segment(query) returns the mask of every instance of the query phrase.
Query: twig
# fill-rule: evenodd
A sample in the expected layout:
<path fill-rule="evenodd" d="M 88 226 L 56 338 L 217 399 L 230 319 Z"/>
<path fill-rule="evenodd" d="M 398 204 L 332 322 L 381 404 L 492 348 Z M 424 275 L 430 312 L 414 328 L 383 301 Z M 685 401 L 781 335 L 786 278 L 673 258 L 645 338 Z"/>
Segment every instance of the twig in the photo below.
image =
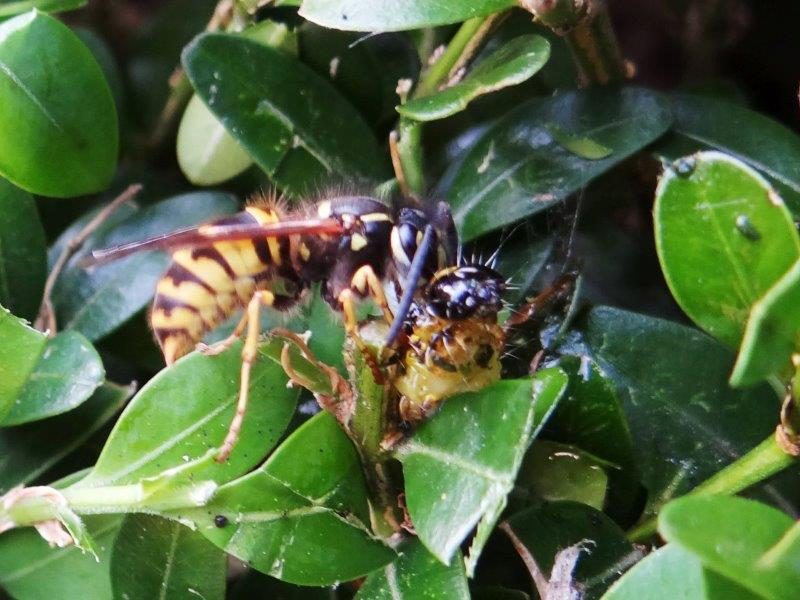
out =
<path fill-rule="evenodd" d="M 540 598 L 546 599 L 549 591 L 549 581 L 538 565 L 535 559 L 521 540 L 516 535 L 508 523 L 506 521 L 499 523 L 498 528 L 502 530 L 509 538 L 516 551 L 525 565 L 532 579 Z"/>
<path fill-rule="evenodd" d="M 622 57 L 604 0 L 522 0 L 522 7 L 532 13 L 537 20 L 564 38 L 569 46 L 578 69 L 582 85 L 599 84 L 603 85 L 620 81 L 625 78 L 628 70 L 625 62 Z"/>
<path fill-rule="evenodd" d="M 55 335 L 57 328 L 57 323 L 51 300 L 52 292 L 56 282 L 67 262 L 80 248 L 89 236 L 115 212 L 120 206 L 133 198 L 142 188 L 142 184 L 132 184 L 124 191 L 95 215 L 76 236 L 69 240 L 56 261 L 46 280 L 42 303 L 35 324 L 36 328 L 47 333 L 51 338 Z"/>

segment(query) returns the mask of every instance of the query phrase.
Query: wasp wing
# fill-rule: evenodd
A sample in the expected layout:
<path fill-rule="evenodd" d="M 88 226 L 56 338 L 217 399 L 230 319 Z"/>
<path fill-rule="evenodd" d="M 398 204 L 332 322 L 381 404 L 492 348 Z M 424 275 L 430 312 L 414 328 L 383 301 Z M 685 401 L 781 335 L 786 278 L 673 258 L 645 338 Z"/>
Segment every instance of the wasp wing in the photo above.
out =
<path fill-rule="evenodd" d="M 214 225 L 210 224 L 179 230 L 150 238 L 95 251 L 81 262 L 82 266 L 100 265 L 141 251 L 154 250 L 172 250 L 180 248 L 210 245 L 216 242 L 244 240 L 292 235 L 340 234 L 345 231 L 340 222 L 334 219 L 299 219 L 266 224 L 255 223 Z"/>

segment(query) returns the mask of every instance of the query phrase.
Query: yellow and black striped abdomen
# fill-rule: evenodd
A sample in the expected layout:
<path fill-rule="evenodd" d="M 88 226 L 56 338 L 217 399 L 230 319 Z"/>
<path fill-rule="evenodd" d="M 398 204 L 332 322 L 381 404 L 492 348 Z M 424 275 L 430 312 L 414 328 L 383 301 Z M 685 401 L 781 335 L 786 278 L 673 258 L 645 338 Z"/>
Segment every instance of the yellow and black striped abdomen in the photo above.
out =
<path fill-rule="evenodd" d="M 249 240 L 218 242 L 207 246 L 183 249 L 173 252 L 171 265 L 158 283 L 150 318 L 151 326 L 168 365 L 192 350 L 205 333 L 219 325 L 238 309 L 246 304 L 257 290 L 267 290 L 266 302 L 281 311 L 297 302 L 303 286 L 292 265 L 289 239 L 271 238 Z M 248 207 L 244 212 L 213 222 L 209 225 L 238 224 L 257 222 L 265 224 L 281 221 L 281 215 L 273 208 Z"/>

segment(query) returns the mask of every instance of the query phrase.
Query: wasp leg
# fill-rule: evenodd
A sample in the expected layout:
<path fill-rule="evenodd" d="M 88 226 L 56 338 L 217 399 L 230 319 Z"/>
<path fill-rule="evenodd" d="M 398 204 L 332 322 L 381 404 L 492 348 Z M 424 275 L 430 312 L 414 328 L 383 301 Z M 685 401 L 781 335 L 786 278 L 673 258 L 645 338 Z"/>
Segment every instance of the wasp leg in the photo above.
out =
<path fill-rule="evenodd" d="M 271 306 L 274 301 L 274 295 L 268 291 L 256 291 L 246 309 L 246 320 L 243 316 L 242 323 L 247 323 L 247 332 L 242 353 L 242 363 L 240 375 L 240 388 L 238 401 L 235 414 L 232 420 L 225 438 L 215 460 L 221 463 L 227 460 L 238 440 L 249 400 L 249 389 L 251 369 L 257 355 L 261 327 L 260 320 L 261 306 Z"/>
<path fill-rule="evenodd" d="M 372 352 L 361 337 L 358 331 L 358 323 L 355 306 L 355 295 L 352 289 L 347 288 L 341 292 L 338 298 L 340 304 L 342 308 L 345 330 L 348 337 L 353 340 L 357 347 L 372 372 L 373 377 L 378 384 L 385 384 L 385 379 L 381 371 L 376 358 Z"/>
<path fill-rule="evenodd" d="M 230 348 L 241 336 L 245 329 L 248 321 L 248 310 L 245 310 L 240 320 L 230 335 L 224 339 L 209 345 L 201 342 L 196 345 L 197 350 L 204 355 L 209 356 L 214 356 L 219 354 Z"/>
<path fill-rule="evenodd" d="M 353 288 L 362 294 L 369 294 L 374 300 L 383 313 L 384 317 L 389 324 L 393 323 L 394 316 L 390 309 L 380 280 L 370 265 L 364 265 L 357 270 L 353 276 L 351 284 Z"/>

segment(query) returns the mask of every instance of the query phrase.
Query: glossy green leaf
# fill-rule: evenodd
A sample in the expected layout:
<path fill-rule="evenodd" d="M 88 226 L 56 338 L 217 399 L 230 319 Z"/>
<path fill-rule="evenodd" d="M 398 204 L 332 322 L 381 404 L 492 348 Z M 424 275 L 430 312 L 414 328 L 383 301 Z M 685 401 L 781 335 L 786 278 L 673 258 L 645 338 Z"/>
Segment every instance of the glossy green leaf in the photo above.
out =
<path fill-rule="evenodd" d="M 72 410 L 88 399 L 104 380 L 105 372 L 100 356 L 90 343 L 81 335 L 75 332 L 65 332 L 48 340 L 37 363 L 10 409 L 0 421 L 0 426 L 17 425 L 57 415 Z"/>
<path fill-rule="evenodd" d="M 66 548 L 51 548 L 33 528 L 13 530 L 0 536 L 0 585 L 18 600 L 41 600 L 45 598 L 88 598 L 100 600 L 111 600 L 112 594 L 109 572 L 110 557 L 113 543 L 123 519 L 115 514 L 86 517 L 85 521 L 99 560 L 73 546 Z"/>
<path fill-rule="evenodd" d="M 718 574 L 705 568 L 697 557 L 674 544 L 670 544 L 653 552 L 638 563 L 615 582 L 603 597 L 603 600 L 674 600 L 679 598 L 689 600 L 755 600 L 761 598 Z"/>
<path fill-rule="evenodd" d="M 133 392 L 133 387 L 121 386 L 106 382 L 82 405 L 68 413 L 19 427 L 7 427 L 0 430 L 0 495 L 16 486 L 34 482 L 87 440 L 116 414 Z"/>
<path fill-rule="evenodd" d="M 27 325 L 24 320 L 17 318 L 0 305 L 0 416 L 4 416 L 12 407 L 37 364 L 44 350 L 47 340 L 46 336 L 40 332 Z"/>
<path fill-rule="evenodd" d="M 700 326 L 729 346 L 738 347 L 751 308 L 778 280 L 800 256 L 800 241 L 789 211 L 764 178 L 741 161 L 717 152 L 704 152 L 677 161 L 663 173 L 657 189 L 654 212 L 656 244 L 663 271 L 673 295 L 686 313 Z"/>
<path fill-rule="evenodd" d="M 381 161 L 382 153 L 371 131 L 358 113 L 330 84 L 296 59 L 274 49 L 245 38 L 222 34 L 204 34 L 195 39 L 184 51 L 183 62 L 197 94 L 222 123 L 228 131 L 266 172 L 282 185 L 281 174 L 292 167 L 292 160 L 311 160 L 317 173 L 325 173 L 327 178 L 380 178 L 384 171 Z"/>
<path fill-rule="evenodd" d="M 0 305 L 4 306 L 16 315 L 32 321 L 36 318 L 42 298 L 47 271 L 46 241 L 44 231 L 34 201 L 29 194 L 0 178 Z"/>
<path fill-rule="evenodd" d="M 189 181 L 197 185 L 205 186 L 217 184 L 237 176 L 253 164 L 252 158 L 227 131 L 224 126 L 211 112 L 197 95 L 193 95 L 184 111 L 177 134 L 177 157 L 180 168 Z M 241 35 L 275 48 L 280 48 L 286 45 L 296 46 L 296 38 L 285 25 L 268 21 L 264 21 L 243 31 Z"/>
<path fill-rule="evenodd" d="M 43 13 L 32 11 L 0 23 L 0 61 L 3 65 L 4 78 L 0 80 L 0 129 L 14 132 L 14 136 L 5 136 L 0 143 L 0 173 L 16 185 L 35 194 L 59 197 L 69 197 L 102 190 L 109 184 L 116 165 L 118 142 L 117 116 L 111 92 L 95 59 L 75 34 L 59 21 Z"/>
<path fill-rule="evenodd" d="M 362 576 L 390 562 L 395 553 L 371 536 L 365 525 L 368 521 L 367 497 L 360 461 L 353 445 L 330 414 L 322 412 L 315 416 L 298 429 L 278 448 L 264 465 L 251 473 L 221 487 L 207 506 L 189 511 L 182 511 L 180 516 L 194 522 L 200 532 L 221 548 L 258 570 L 280 579 L 303 585 L 328 585 Z"/>
<path fill-rule="evenodd" d="M 583 592 L 587 600 L 599 597 L 622 572 L 641 558 L 642 554 L 626 539 L 623 531 L 609 518 L 601 512 L 588 506 L 574 502 L 555 502 L 540 505 L 514 515 L 507 522 L 509 528 L 531 556 L 545 576 L 552 579 L 557 554 L 567 548 L 575 546 L 580 553 L 571 575 L 572 584 Z M 556 570 L 564 569 L 564 565 L 560 565 Z M 563 579 L 569 573 L 561 573 Z"/>
<path fill-rule="evenodd" d="M 565 93 L 550 97 L 533 99 L 513 110 L 491 126 L 445 178 L 451 178 L 448 194 L 456 222 L 463 237 L 470 239 L 537 213 L 562 200 L 657 138 L 668 128 L 671 119 L 666 101 L 657 93 L 639 88 L 598 88 Z M 559 144 L 550 131 L 554 125 L 569 135 L 589 138 L 613 152 L 607 157 L 596 161 L 582 158 Z"/>
<path fill-rule="evenodd" d="M 426 550 L 418 540 L 411 540 L 400 548 L 398 558 L 379 571 L 372 573 L 366 580 L 356 595 L 356 600 L 413 600 L 425 598 L 444 598 L 455 600 L 468 600 L 470 596 L 467 580 L 462 561 L 458 560 L 449 566 L 445 566 Z"/>
<path fill-rule="evenodd" d="M 34 8 L 43 11 L 51 13 L 76 9 L 86 5 L 87 0 L 11 0 L 0 4 L 0 17 L 7 17 L 17 15 L 28 11 Z"/>
<path fill-rule="evenodd" d="M 669 541 L 678 545 L 698 557 L 704 565 L 765 598 L 777 600 L 795 599 L 800 588 L 800 528 L 793 518 L 774 508 L 754 501 L 735 497 L 715 496 L 681 498 L 665 506 L 659 517 L 659 532 Z"/>
<path fill-rule="evenodd" d="M 121 221 L 114 220 L 91 236 L 77 254 L 67 264 L 54 289 L 52 299 L 60 329 L 75 329 L 93 341 L 104 337 L 146 306 L 154 294 L 156 283 L 168 265 L 168 257 L 162 252 L 145 252 L 99 266 L 85 267 L 79 263 L 93 250 L 138 240 L 204 222 L 234 212 L 237 208 L 237 201 L 231 195 L 215 192 L 195 192 L 173 197 L 138 211 Z M 55 244 L 62 244 L 71 236 L 69 229 Z"/>
<path fill-rule="evenodd" d="M 737 386 L 753 384 L 785 369 L 790 363 L 791 355 L 800 349 L 800 279 L 800 259 L 788 271 L 782 278 L 759 299 L 753 305 L 745 330 L 736 364 L 730 379 L 732 385 Z"/>
<path fill-rule="evenodd" d="M 447 401 L 435 417 L 421 425 L 413 437 L 398 449 L 397 455 L 403 464 L 406 489 L 406 503 L 417 534 L 422 542 L 441 562 L 448 564 L 461 543 L 477 525 L 484 536 L 490 531 L 506 503 L 506 496 L 513 486 L 515 477 L 529 443 L 552 410 L 566 385 L 566 377 L 558 368 L 541 371 L 532 379 L 501 381 L 479 392 L 460 395 Z M 474 561 L 481 550 L 479 536 L 477 545 L 473 542 L 470 560 Z"/>
<path fill-rule="evenodd" d="M 570 384 L 558 407 L 545 428 L 544 435 L 549 439 L 571 444 L 615 466 L 605 471 L 609 481 L 606 509 L 611 516 L 622 521 L 635 517 L 640 494 L 639 475 L 636 453 L 625 413 L 614 383 L 595 361 L 586 355 L 572 357 L 562 357 L 558 364 L 570 377 Z"/>
<path fill-rule="evenodd" d="M 612 469 L 617 467 L 603 462 L 573 446 L 544 440 L 536 440 L 526 454 L 515 483 L 514 496 L 524 493 L 527 504 L 533 498 L 551 502 L 568 500 L 578 502 L 602 510 L 605 501 L 608 483 L 607 468 Z"/>
<path fill-rule="evenodd" d="M 223 441 L 233 416 L 238 398 L 241 344 L 237 344 L 224 353 L 213 357 L 192 353 L 150 380 L 134 398 L 116 424 L 92 472 L 77 485 L 82 488 L 133 483 L 205 456 L 210 449 L 218 447 Z M 257 465 L 281 436 L 294 412 L 298 391 L 286 387 L 287 378 L 281 367 L 267 355 L 279 356 L 281 343 L 273 342 L 262 347 L 251 376 L 249 406 L 238 443 L 227 462 L 220 464 L 210 460 L 191 474 L 195 480 L 212 479 L 219 483 L 230 480 Z"/>
<path fill-rule="evenodd" d="M 765 385 L 735 391 L 726 384 L 733 360 L 732 353 L 708 336 L 695 329 L 660 319 L 616 309 L 603 307 L 592 310 L 584 326 L 586 342 L 605 373 L 616 386 L 626 412 L 643 484 L 648 491 L 646 514 L 653 514 L 667 501 L 688 491 L 753 448 L 774 431 L 778 402 L 772 389 Z M 767 490 L 773 499 L 782 499 L 782 491 L 768 483 Z"/>
<path fill-rule="evenodd" d="M 216 117 L 212 114 L 199 97 L 195 95 L 191 99 L 182 117 L 177 136 L 177 157 L 181 170 L 190 182 L 200 186 L 214 185 L 232 178 L 246 170 L 253 162 L 249 155 L 225 129 Z"/>
<path fill-rule="evenodd" d="M 225 554 L 198 533 L 177 522 L 150 515 L 139 514 L 127 516 L 117 536 L 112 555 L 110 573 L 114 598 L 202 598 L 206 600 L 222 600 L 225 596 L 227 561 Z"/>
<path fill-rule="evenodd" d="M 795 213 L 800 209 L 800 136 L 785 125 L 739 104 L 713 97 L 688 94 L 672 94 L 670 98 L 675 121 L 673 127 L 674 134 L 668 142 L 675 146 L 675 138 L 684 141 L 683 147 L 690 146 L 693 150 L 717 149 L 744 161 L 770 179 Z M 667 157 L 673 160 L 680 157 L 673 152 L 667 152 Z"/>
<path fill-rule="evenodd" d="M 466 2 L 459 0 L 447 0 L 443 2 L 431 2 L 427 0 L 407 0 L 400 4 L 387 0 L 344 0 L 337 2 L 331 2 L 327 0 L 303 0 L 299 14 L 308 20 L 329 28 L 357 31 L 394 31 L 420 28 L 460 22 L 469 18 L 487 15 L 511 7 L 514 3 L 510 0 L 473 0 Z"/>
<path fill-rule="evenodd" d="M 415 99 L 397 107 L 397 111 L 402 115 L 419 121 L 430 121 L 445 118 L 464 110 L 472 101 L 481 96 L 504 88 L 522 83 L 531 77 L 545 65 L 550 55 L 550 44 L 545 38 L 537 35 L 524 35 L 512 39 L 474 67 L 461 82 L 431 95 Z"/>

